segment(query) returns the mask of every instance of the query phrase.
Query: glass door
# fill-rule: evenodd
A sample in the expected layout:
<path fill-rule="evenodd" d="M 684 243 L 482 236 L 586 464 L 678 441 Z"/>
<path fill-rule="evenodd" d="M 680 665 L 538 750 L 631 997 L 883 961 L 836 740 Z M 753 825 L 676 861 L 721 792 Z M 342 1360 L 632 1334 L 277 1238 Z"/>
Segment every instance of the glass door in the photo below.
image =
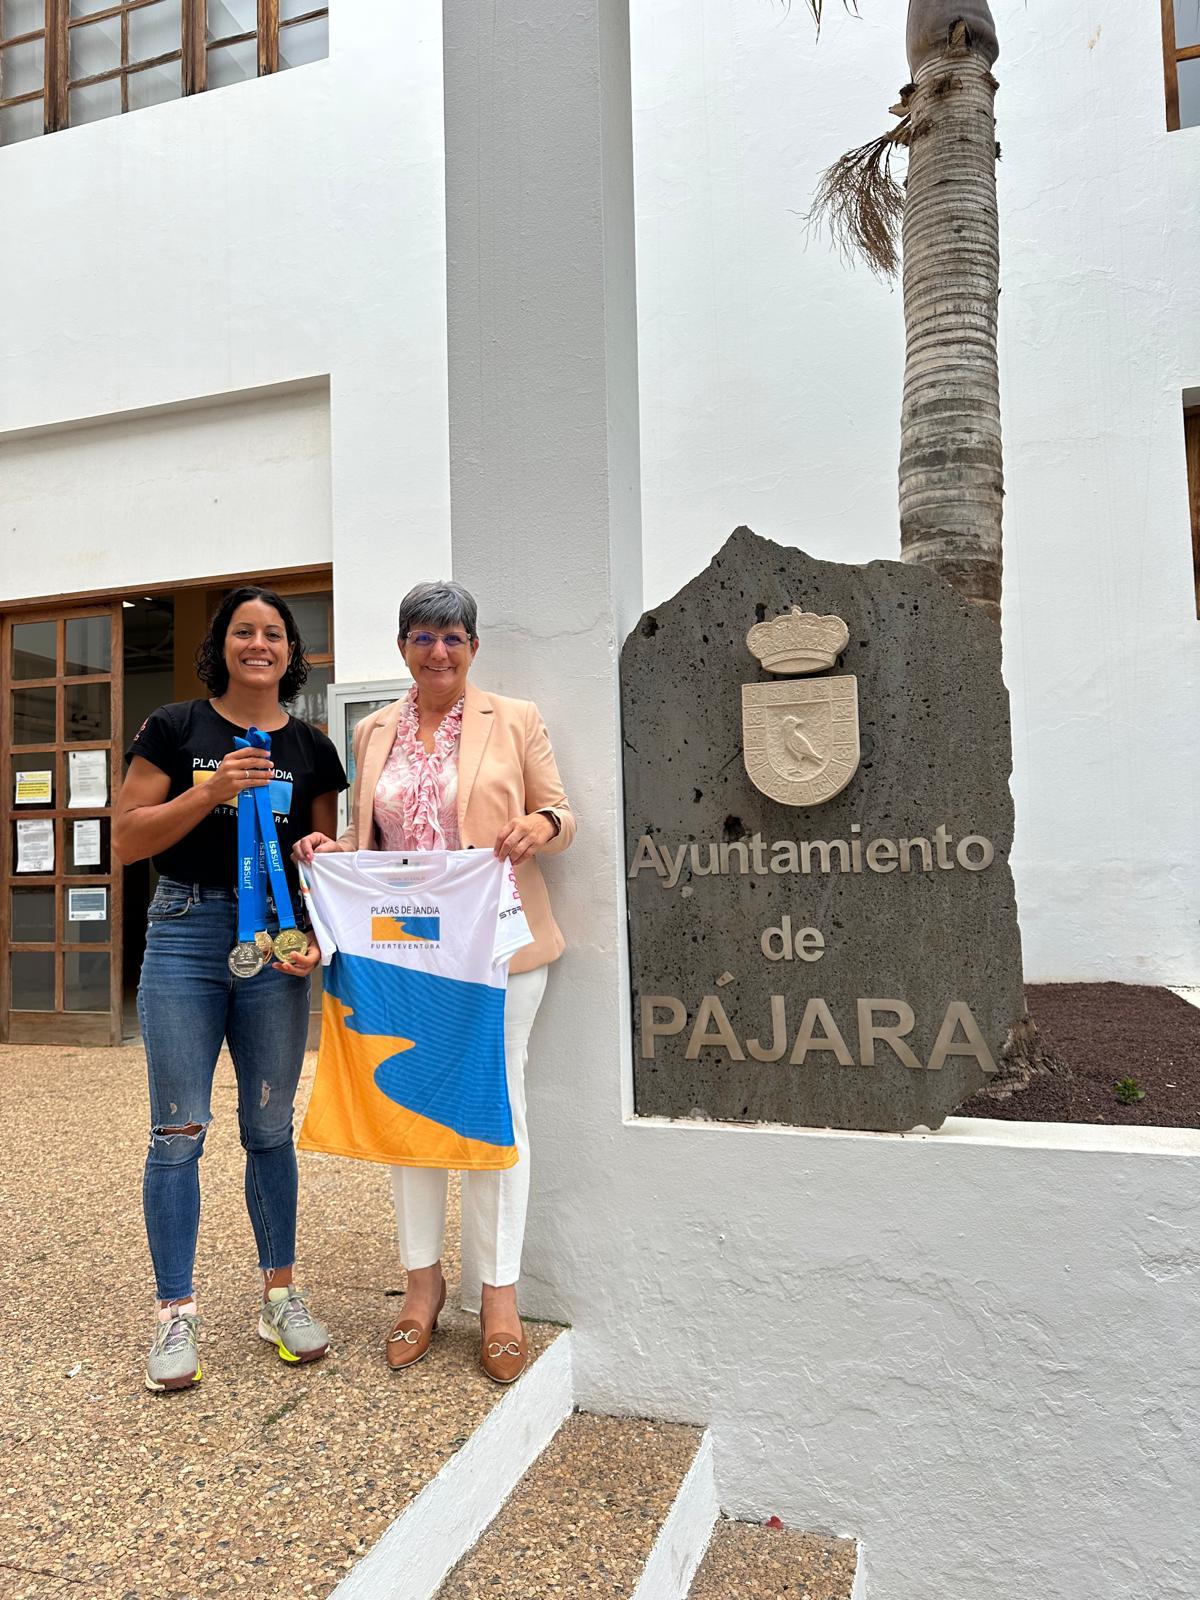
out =
<path fill-rule="evenodd" d="M 0 759 L 2 839 L 0 861 L 0 1041 L 18 1043 L 119 1044 L 121 1037 L 121 873 L 110 854 L 114 786 L 121 774 L 122 612 L 120 601 L 8 615 L 0 637 Z"/>

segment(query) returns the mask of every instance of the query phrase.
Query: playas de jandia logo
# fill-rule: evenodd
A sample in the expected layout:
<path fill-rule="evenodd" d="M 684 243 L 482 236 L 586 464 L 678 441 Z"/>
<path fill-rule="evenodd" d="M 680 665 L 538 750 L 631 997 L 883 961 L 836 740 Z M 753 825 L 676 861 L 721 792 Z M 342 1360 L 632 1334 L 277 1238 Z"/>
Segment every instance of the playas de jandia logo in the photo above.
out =
<path fill-rule="evenodd" d="M 434 943 L 440 941 L 440 915 L 407 915 L 384 914 L 371 916 L 371 938 L 374 943 L 407 943 L 411 942 Z"/>
<path fill-rule="evenodd" d="M 783 805 L 814 806 L 832 798 L 844 789 L 860 764 L 857 677 L 848 674 L 804 681 L 746 684 L 742 686 L 743 755 L 746 772 L 760 791 Z M 838 616 L 807 613 L 795 606 L 788 612 L 753 626 L 747 636 L 747 646 L 767 671 L 779 674 L 810 674 L 831 668 L 850 638 L 846 623 Z"/>

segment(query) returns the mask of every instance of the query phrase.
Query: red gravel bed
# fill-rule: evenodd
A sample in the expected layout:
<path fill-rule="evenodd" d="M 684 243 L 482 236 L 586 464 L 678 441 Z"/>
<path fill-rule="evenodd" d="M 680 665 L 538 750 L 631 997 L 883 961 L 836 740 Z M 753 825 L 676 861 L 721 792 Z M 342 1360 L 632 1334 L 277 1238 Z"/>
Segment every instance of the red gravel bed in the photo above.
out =
<path fill-rule="evenodd" d="M 1045 1049 L 1055 1058 L 1060 1069 L 1034 1078 L 1027 1088 L 1004 1100 L 977 1095 L 958 1108 L 955 1115 L 1018 1120 L 1200 1128 L 1200 1009 L 1164 988 L 1116 983 L 1065 983 L 1028 986 L 1027 1003 Z M 1117 1080 L 1134 1078 L 1145 1098 L 1125 1105 L 1114 1094 Z"/>

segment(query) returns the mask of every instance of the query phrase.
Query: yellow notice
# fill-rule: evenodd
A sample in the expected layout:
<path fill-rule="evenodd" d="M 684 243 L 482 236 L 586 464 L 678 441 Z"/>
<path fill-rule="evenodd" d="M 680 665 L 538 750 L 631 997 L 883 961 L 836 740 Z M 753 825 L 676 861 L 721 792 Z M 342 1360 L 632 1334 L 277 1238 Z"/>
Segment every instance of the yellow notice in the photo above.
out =
<path fill-rule="evenodd" d="M 50 804 L 52 796 L 52 770 L 42 771 L 20 771 L 15 776 L 15 804 Z"/>

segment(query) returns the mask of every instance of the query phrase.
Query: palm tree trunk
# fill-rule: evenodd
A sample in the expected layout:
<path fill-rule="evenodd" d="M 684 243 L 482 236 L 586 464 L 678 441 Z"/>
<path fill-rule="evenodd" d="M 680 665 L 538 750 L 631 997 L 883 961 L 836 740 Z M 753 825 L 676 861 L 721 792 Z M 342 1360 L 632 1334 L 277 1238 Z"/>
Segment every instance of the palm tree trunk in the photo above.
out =
<path fill-rule="evenodd" d="M 908 23 L 909 64 L 914 79 L 904 93 L 909 159 L 902 237 L 906 357 L 901 424 L 900 505 L 902 559 L 932 565 L 955 589 L 999 620 L 1001 591 L 1001 526 L 1003 479 L 996 347 L 999 258 L 994 100 L 997 85 L 990 69 L 999 53 L 992 18 L 984 0 L 911 0 Z"/>

